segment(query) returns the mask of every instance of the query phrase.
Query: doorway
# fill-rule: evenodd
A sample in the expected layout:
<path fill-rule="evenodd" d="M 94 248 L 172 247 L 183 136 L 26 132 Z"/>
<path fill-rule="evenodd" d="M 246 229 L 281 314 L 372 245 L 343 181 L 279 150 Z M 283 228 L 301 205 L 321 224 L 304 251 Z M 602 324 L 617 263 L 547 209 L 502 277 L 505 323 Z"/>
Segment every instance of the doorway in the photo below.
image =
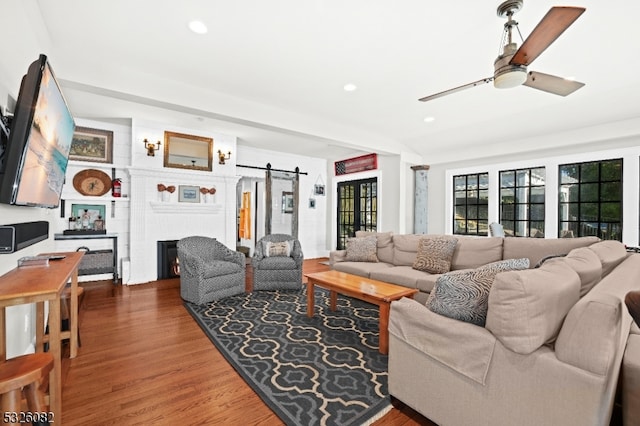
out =
<path fill-rule="evenodd" d="M 361 180 L 341 182 L 337 183 L 337 241 L 336 245 L 337 249 L 345 249 L 347 238 L 355 236 L 356 230 L 370 231 L 377 232 L 377 178 L 370 178 Z"/>

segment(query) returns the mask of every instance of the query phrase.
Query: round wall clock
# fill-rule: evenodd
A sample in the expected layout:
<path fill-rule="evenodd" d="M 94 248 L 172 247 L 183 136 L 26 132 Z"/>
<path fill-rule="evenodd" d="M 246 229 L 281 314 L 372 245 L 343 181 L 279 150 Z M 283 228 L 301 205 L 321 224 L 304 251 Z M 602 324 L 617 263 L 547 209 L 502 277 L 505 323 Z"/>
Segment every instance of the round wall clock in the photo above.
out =
<path fill-rule="evenodd" d="M 103 171 L 95 169 L 85 169 L 76 174 L 73 179 L 73 186 L 80 194 L 88 196 L 101 196 L 107 193 L 111 188 L 111 178 Z"/>

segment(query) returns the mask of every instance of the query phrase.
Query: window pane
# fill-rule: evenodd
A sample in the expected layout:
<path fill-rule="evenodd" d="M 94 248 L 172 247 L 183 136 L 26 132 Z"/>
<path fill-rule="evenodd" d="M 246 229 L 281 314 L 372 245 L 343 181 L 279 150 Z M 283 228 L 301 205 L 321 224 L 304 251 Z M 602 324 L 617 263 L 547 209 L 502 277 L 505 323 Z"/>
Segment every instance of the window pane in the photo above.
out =
<path fill-rule="evenodd" d="M 598 221 L 598 209 L 599 205 L 596 203 L 582 203 L 579 207 L 580 212 L 579 216 L 579 220 L 584 222 L 585 221 Z"/>
<path fill-rule="evenodd" d="M 485 174 L 481 174 L 478 176 L 479 180 L 479 189 L 488 189 L 489 184 L 488 183 L 488 173 L 483 173 Z"/>
<path fill-rule="evenodd" d="M 464 205 L 466 202 L 466 192 L 464 191 L 456 191 L 455 194 L 455 205 Z"/>
<path fill-rule="evenodd" d="M 529 201 L 528 197 L 529 189 L 528 187 L 524 187 L 522 188 L 518 188 L 516 194 L 516 198 L 518 203 L 525 203 Z"/>
<path fill-rule="evenodd" d="M 478 207 L 478 218 L 481 219 L 487 220 L 488 218 L 488 208 L 486 205 L 482 205 Z"/>
<path fill-rule="evenodd" d="M 513 189 L 502 189 L 501 192 L 501 203 L 504 204 L 513 204 L 515 201 L 515 190 Z"/>
<path fill-rule="evenodd" d="M 621 182 L 612 182 L 610 183 L 601 183 L 601 194 L 600 201 L 619 201 L 622 199 L 621 192 Z"/>
<path fill-rule="evenodd" d="M 500 172 L 500 184 L 501 188 L 507 188 L 512 187 L 514 186 L 515 176 L 515 172 L 511 171 L 506 171 L 508 172 Z"/>
<path fill-rule="evenodd" d="M 532 203 L 544 203 L 545 201 L 545 190 L 544 186 L 540 187 L 531 187 L 530 192 L 530 200 L 528 200 Z"/>
<path fill-rule="evenodd" d="M 477 175 L 468 175 L 467 178 L 467 189 L 477 189 L 478 185 L 478 179 Z"/>
<path fill-rule="evenodd" d="M 621 207 L 620 203 L 601 203 L 601 221 L 606 222 L 616 222 L 620 221 L 621 215 Z"/>
<path fill-rule="evenodd" d="M 590 182 L 595 182 L 599 181 L 599 162 L 595 162 L 591 163 L 583 163 L 581 167 L 581 172 L 580 181 L 581 183 Z"/>
<path fill-rule="evenodd" d="M 466 189 L 466 177 L 464 176 L 456 176 L 458 177 L 454 177 L 454 189 L 457 190 L 462 190 Z"/>
<path fill-rule="evenodd" d="M 489 198 L 488 190 L 483 190 L 479 191 L 479 203 L 482 204 L 488 204 L 488 196 Z"/>
<path fill-rule="evenodd" d="M 531 169 L 531 185 L 540 186 L 544 186 L 545 184 L 545 178 L 546 176 L 544 167 L 540 168 Z"/>
<path fill-rule="evenodd" d="M 530 237 L 543 238 L 544 238 L 544 229 L 545 231 L 544 223 L 543 221 L 537 222 L 539 221 L 531 221 Z"/>
<path fill-rule="evenodd" d="M 520 204 L 516 205 L 516 218 L 517 220 L 526 221 L 528 218 L 528 205 L 524 204 Z"/>
<path fill-rule="evenodd" d="M 601 181 L 618 181 L 622 180 L 622 160 L 618 159 L 619 160 L 614 160 L 606 161 L 602 163 L 601 172 Z"/>
<path fill-rule="evenodd" d="M 528 186 L 529 184 L 529 171 L 527 170 L 519 170 L 516 172 L 517 182 L 517 186 Z"/>
<path fill-rule="evenodd" d="M 574 183 L 579 181 L 578 165 L 572 164 L 574 165 L 564 165 L 559 167 L 560 181 L 561 184 L 569 184 Z"/>
<path fill-rule="evenodd" d="M 580 202 L 597 202 L 599 199 L 599 183 L 591 183 L 587 184 L 580 184 Z"/>
<path fill-rule="evenodd" d="M 511 204 L 502 204 L 501 207 L 501 213 L 500 220 L 503 225 L 505 220 L 513 220 L 515 217 L 515 205 Z"/>
<path fill-rule="evenodd" d="M 535 204 L 537 205 L 531 205 L 530 208 L 530 220 L 533 221 L 539 221 L 544 222 L 545 214 L 545 209 L 544 205 L 539 205 Z"/>
<path fill-rule="evenodd" d="M 478 206 L 476 205 L 469 205 L 467 209 L 467 219 L 477 219 L 478 217 Z"/>

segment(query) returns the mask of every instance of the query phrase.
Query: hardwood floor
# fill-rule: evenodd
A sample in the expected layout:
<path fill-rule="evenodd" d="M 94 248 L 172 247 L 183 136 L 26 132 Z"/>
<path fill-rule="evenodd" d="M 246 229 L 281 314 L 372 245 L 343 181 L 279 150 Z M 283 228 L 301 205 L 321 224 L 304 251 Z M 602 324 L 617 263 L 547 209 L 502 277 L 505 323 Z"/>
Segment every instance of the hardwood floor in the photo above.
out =
<path fill-rule="evenodd" d="M 173 279 L 132 286 L 115 286 L 109 281 L 82 283 L 85 290 L 79 313 L 81 341 L 78 358 L 63 360 L 63 425 L 189 425 L 193 424 L 230 425 L 281 425 L 281 421 L 261 400 L 227 362 L 183 307 L 179 292 L 179 279 Z M 434 424 L 407 407 L 400 404 L 374 424 L 405 426 L 419 425 L 434 426 Z M 327 270 L 328 266 L 321 264 L 324 259 L 305 260 L 304 269 L 305 273 Z M 250 266 L 246 278 L 251 279 Z"/>

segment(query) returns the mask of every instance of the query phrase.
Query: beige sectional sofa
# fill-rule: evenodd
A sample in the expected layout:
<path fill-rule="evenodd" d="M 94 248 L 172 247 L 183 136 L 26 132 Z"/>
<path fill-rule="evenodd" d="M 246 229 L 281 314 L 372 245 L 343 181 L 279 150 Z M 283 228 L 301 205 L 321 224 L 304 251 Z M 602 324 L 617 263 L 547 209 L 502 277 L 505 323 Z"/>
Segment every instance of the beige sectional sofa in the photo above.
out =
<path fill-rule="evenodd" d="M 561 239 L 496 238 L 459 237 L 451 264 L 451 270 L 475 268 L 498 260 L 529 258 L 531 269 L 498 273 L 493 280 L 487 302 L 486 323 L 482 326 L 439 315 L 424 305 L 439 276 L 412 270 L 411 252 L 422 236 L 377 234 L 378 262 L 347 262 L 345 252 L 332 252 L 331 261 L 334 269 L 417 288 L 421 291 L 415 299 L 403 299 L 392 303 L 389 324 L 389 393 L 441 426 L 452 425 L 608 425 L 612 414 L 618 381 L 622 370 L 621 388 L 625 425 L 640 424 L 640 334 L 624 305 L 624 297 L 628 291 L 640 288 L 640 254 L 629 254 L 622 243 L 591 238 Z M 533 268 L 540 260 L 553 255 L 566 255 L 547 259 L 537 268 Z"/>
<path fill-rule="evenodd" d="M 377 236 L 377 262 L 347 261 L 347 250 L 330 251 L 330 264 L 333 269 L 344 272 L 418 289 L 419 293 L 414 298 L 418 301 L 424 303 L 440 274 L 433 274 L 412 268 L 416 259 L 419 241 L 425 235 L 413 234 L 373 233 L 358 231 L 355 237 Z M 458 240 L 451 262 L 451 271 L 475 268 L 504 259 L 528 258 L 532 267 L 546 256 L 565 254 L 574 248 L 587 246 L 600 240 L 595 237 L 589 237 L 566 239 L 553 239 L 456 236 Z"/>

